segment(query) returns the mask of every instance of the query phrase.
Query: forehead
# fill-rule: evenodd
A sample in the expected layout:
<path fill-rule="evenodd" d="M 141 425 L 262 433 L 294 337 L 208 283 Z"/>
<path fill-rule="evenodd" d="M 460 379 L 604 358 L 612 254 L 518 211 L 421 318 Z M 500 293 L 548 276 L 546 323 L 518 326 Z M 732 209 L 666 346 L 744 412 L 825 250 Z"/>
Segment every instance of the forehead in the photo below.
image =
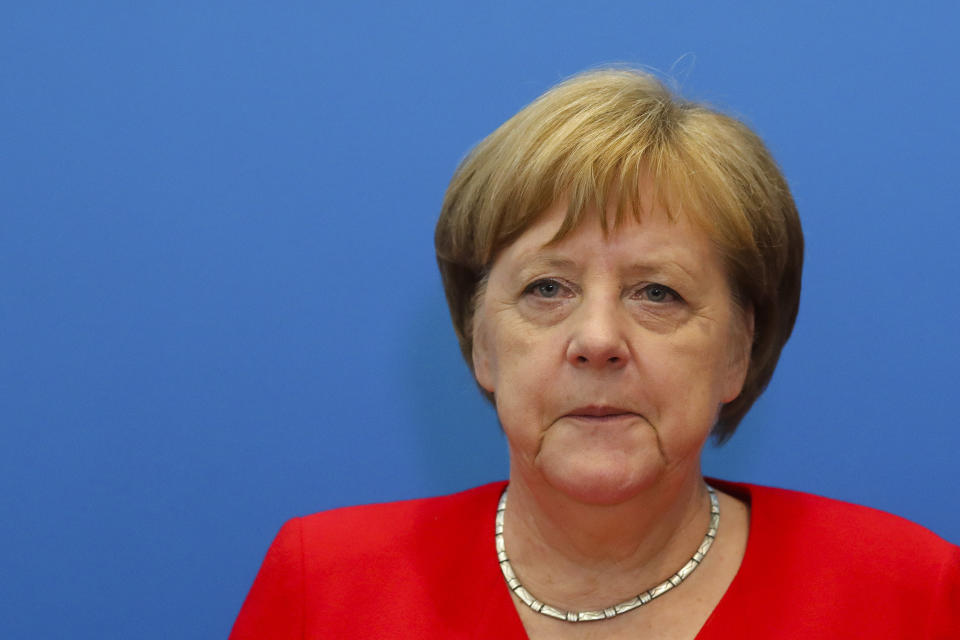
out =
<path fill-rule="evenodd" d="M 494 263 L 494 268 L 499 264 L 516 269 L 530 264 L 556 267 L 581 265 L 586 262 L 607 264 L 613 267 L 673 265 L 689 272 L 724 271 L 717 251 L 706 232 L 684 215 L 669 216 L 663 208 L 652 208 L 637 216 L 623 215 L 617 224 L 602 224 L 597 211 L 585 212 L 574 227 L 565 233 L 560 234 L 567 214 L 566 203 L 558 201 L 541 214 L 531 226 L 503 251 Z M 608 211 L 608 221 L 613 218 Z"/>

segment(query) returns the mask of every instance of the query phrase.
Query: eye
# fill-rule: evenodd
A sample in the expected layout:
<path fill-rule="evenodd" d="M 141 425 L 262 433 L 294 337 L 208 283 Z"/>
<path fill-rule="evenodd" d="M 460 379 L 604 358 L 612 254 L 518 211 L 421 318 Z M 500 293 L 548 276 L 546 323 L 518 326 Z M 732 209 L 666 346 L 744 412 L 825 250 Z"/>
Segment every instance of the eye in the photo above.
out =
<path fill-rule="evenodd" d="M 651 302 L 658 303 L 664 303 L 678 301 L 682 299 L 672 288 L 656 283 L 651 283 L 639 290 L 638 295 L 642 298 Z"/>
<path fill-rule="evenodd" d="M 531 294 L 541 298 L 555 298 L 564 294 L 568 289 L 566 286 L 556 280 L 550 279 L 541 279 L 530 284 L 524 291 L 525 294 Z"/>

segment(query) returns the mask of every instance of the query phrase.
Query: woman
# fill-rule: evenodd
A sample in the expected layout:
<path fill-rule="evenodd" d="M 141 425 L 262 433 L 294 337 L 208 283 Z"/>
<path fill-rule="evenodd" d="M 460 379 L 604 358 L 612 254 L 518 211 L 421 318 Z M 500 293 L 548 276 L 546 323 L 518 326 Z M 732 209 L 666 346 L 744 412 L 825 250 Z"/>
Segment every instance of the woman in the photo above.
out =
<path fill-rule="evenodd" d="M 788 187 L 761 141 L 740 122 L 676 98 L 652 77 L 634 71 L 598 71 L 577 76 L 544 94 L 481 142 L 458 168 L 446 196 L 436 233 L 437 255 L 460 347 L 482 390 L 495 405 L 510 448 L 510 480 L 451 496 L 337 510 L 290 521 L 275 540 L 233 630 L 232 638 L 449 638 L 960 638 L 960 549 L 894 516 L 817 497 L 756 486 L 703 480 L 700 451 L 711 432 L 725 441 L 767 384 L 798 312 L 803 235 Z"/>

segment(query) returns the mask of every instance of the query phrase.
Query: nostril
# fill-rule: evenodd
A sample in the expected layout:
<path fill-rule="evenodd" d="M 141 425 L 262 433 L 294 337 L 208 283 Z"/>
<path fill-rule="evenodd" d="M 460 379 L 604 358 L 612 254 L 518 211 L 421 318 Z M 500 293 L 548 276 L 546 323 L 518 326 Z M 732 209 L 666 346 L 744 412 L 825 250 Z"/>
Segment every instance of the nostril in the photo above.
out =
<path fill-rule="evenodd" d="M 615 356 L 608 358 L 608 362 L 612 363 L 616 363 L 619 362 L 620 358 Z"/>
<path fill-rule="evenodd" d="M 577 361 L 580 363 L 585 363 L 587 362 L 587 358 L 586 357 L 582 355 L 577 357 Z"/>

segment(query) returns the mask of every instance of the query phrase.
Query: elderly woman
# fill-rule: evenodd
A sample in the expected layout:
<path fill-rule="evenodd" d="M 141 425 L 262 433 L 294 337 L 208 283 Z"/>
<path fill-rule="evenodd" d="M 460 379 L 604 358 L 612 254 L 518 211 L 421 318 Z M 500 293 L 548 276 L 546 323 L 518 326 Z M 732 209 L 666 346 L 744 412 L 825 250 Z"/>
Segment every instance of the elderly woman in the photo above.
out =
<path fill-rule="evenodd" d="M 702 106 L 679 100 L 646 73 L 614 70 L 586 73 L 554 87 L 483 140 L 456 170 L 435 231 L 438 261 L 461 350 L 484 393 L 494 403 L 510 448 L 510 480 L 439 498 L 343 509 L 292 520 L 278 534 L 234 627 L 232 638 L 854 638 L 960 638 L 960 549 L 919 527 L 888 514 L 795 492 L 703 479 L 699 457 L 709 435 L 726 440 L 767 384 L 797 316 L 804 240 L 787 184 L 761 141 L 741 123 Z"/>

